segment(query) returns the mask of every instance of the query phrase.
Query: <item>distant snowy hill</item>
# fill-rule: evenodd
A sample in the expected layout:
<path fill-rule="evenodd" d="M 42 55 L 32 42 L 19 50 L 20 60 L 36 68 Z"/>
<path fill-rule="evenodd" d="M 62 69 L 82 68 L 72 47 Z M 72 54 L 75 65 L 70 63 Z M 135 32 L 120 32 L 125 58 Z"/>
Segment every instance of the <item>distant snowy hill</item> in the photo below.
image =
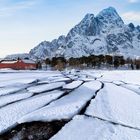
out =
<path fill-rule="evenodd" d="M 24 54 L 14 54 L 8 55 L 4 58 L 7 59 L 16 59 L 20 58 L 23 59 L 27 59 L 31 57 L 31 55 L 27 53 L 22 53 Z"/>
<path fill-rule="evenodd" d="M 55 39 L 51 42 L 47 41 L 42 42 L 30 51 L 29 53 L 32 57 L 44 59 L 45 58 L 51 58 L 55 56 L 57 57 L 59 56 L 63 56 L 67 58 L 74 57 L 88 56 L 94 54 L 98 55 L 99 54 L 113 54 L 111 55 L 119 54 L 123 55 L 127 57 L 133 57 L 140 56 L 140 26 L 135 27 L 131 22 L 129 25 L 125 25 L 123 21 L 116 11 L 113 7 L 109 7 L 109 8 L 102 10 L 96 17 L 92 14 L 88 14 L 84 17 L 82 21 L 69 31 L 69 33 L 65 36 L 61 36 L 57 39 Z"/>

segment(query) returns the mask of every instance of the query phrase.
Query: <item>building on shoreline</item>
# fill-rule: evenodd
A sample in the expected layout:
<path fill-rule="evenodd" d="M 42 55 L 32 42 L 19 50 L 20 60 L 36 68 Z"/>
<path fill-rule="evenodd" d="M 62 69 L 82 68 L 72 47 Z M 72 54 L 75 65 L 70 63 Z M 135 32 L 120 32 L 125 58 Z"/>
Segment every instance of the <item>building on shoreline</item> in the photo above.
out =
<path fill-rule="evenodd" d="M 26 59 L 28 60 L 24 59 L 24 60 L 19 59 L 17 60 L 2 60 L 0 63 L 0 69 L 9 68 L 17 70 L 33 70 L 37 69 L 37 63 L 36 62 L 32 60 L 30 60 Z"/>

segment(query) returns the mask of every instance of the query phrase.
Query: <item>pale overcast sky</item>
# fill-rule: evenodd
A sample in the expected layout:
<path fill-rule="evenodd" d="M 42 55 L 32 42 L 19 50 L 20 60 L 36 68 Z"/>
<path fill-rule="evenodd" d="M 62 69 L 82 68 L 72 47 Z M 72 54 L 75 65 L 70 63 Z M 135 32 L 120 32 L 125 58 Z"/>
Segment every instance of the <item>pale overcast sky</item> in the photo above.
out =
<path fill-rule="evenodd" d="M 8 54 L 19 53 L 29 52 L 29 50 L 37 45 L 42 41 L 47 40 L 51 41 L 53 39 L 58 37 L 58 36 L 63 34 L 66 35 L 71 28 L 75 25 L 88 13 L 93 13 L 94 15 L 98 14 L 101 10 L 111 6 L 115 8 L 123 19 L 126 24 L 132 21 L 136 25 L 140 25 L 140 0 L 0 0 L 0 57 L 3 57 Z"/>

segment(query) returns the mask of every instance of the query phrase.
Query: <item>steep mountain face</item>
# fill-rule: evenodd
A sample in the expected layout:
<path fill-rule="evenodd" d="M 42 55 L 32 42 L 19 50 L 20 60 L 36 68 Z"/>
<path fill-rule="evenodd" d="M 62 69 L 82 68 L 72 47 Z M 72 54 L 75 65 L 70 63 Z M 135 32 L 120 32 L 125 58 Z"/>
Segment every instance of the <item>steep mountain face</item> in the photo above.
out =
<path fill-rule="evenodd" d="M 30 55 L 35 57 L 36 58 L 45 59 L 43 58 L 50 57 L 50 58 L 56 55 L 56 50 L 57 52 L 59 48 L 61 45 L 61 47 L 66 44 L 66 41 L 65 36 L 61 36 L 57 39 L 55 39 L 51 42 L 47 41 L 42 42 L 37 46 L 30 51 Z"/>
<path fill-rule="evenodd" d="M 55 56 L 57 57 L 59 56 L 63 56 L 67 58 L 74 57 L 88 56 L 94 54 L 98 55 L 99 54 L 119 54 L 123 55 L 127 57 L 133 57 L 140 56 L 140 26 L 135 27 L 131 22 L 129 25 L 125 25 L 123 21 L 116 11 L 113 7 L 109 7 L 109 8 L 102 10 L 96 17 L 92 14 L 87 14 L 80 23 L 70 30 L 66 37 L 65 36 L 61 36 L 57 39 L 56 39 L 51 42 L 44 41 L 30 51 L 30 55 L 36 58 L 40 58 L 43 59 L 48 57 L 51 58 Z"/>

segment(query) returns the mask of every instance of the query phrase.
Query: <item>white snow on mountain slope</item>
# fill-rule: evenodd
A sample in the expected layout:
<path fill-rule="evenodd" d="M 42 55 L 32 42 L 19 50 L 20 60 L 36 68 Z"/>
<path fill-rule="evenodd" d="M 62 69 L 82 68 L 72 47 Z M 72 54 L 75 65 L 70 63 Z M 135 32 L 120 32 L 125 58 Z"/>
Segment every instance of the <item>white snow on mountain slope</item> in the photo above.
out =
<path fill-rule="evenodd" d="M 34 57 L 32 58 L 38 58 L 42 59 L 48 57 L 50 58 L 56 55 L 56 51 L 59 52 L 59 51 L 64 45 L 65 47 L 65 41 L 66 43 L 65 36 L 61 36 L 57 39 L 55 39 L 51 42 L 47 41 L 42 42 L 34 48 L 32 49 L 31 50 L 29 54 L 32 56 Z M 60 47 L 61 45 L 61 48 Z"/>
<path fill-rule="evenodd" d="M 85 106 L 86 102 L 90 100 L 95 94 L 96 91 L 101 88 L 101 83 L 97 81 L 92 81 L 94 82 L 89 82 L 85 83 L 81 86 L 67 95 L 60 99 L 51 103 L 51 104 L 33 112 L 29 114 L 28 114 L 19 120 L 18 123 L 30 122 L 35 121 L 49 121 L 65 119 L 70 119 L 76 114 Z"/>
<path fill-rule="evenodd" d="M 57 98 L 63 94 L 65 93 L 62 91 L 51 91 L 53 92 L 48 92 L 38 95 L 35 96 L 28 99 L 11 104 L 0 109 L 0 133 L 2 133 L 2 132 L 7 130 L 9 128 L 14 127 L 12 126 L 16 125 L 17 120 L 24 116 L 25 115 L 35 110 L 40 108 L 41 107 L 42 107 L 47 104 L 51 101 Z"/>
<path fill-rule="evenodd" d="M 53 136 L 50 140 L 87 140 L 139 140 L 140 138 L 140 132 L 137 130 L 132 129 L 118 125 L 114 125 L 108 122 L 103 121 L 95 118 L 91 118 L 83 116 L 77 116 L 75 117 L 74 117 L 72 121 L 71 121 L 62 128 L 57 134 Z"/>
<path fill-rule="evenodd" d="M 104 85 L 106 86 L 97 94 L 96 98 L 91 101 L 91 103 L 87 109 L 86 114 L 89 115 L 96 117 L 101 118 L 105 120 L 113 122 L 118 123 L 135 128 L 136 128 L 140 129 L 140 96 L 134 92 L 119 86 L 114 85 L 114 84 L 109 83 Z"/>
<path fill-rule="evenodd" d="M 117 12 L 113 7 L 110 7 L 103 10 L 96 16 L 92 14 L 88 14 L 84 17 L 82 21 L 70 30 L 66 36 L 61 36 L 57 39 L 56 39 L 51 42 L 44 41 L 30 51 L 30 55 L 35 58 L 51 58 L 55 56 L 63 56 L 67 58 L 73 57 L 77 57 L 88 56 L 94 54 L 98 55 L 101 54 L 113 54 L 111 55 L 119 54 L 123 55 L 127 57 L 135 57 L 140 56 L 140 28 L 139 26 L 135 27 L 131 22 L 129 25 L 125 25 L 123 21 Z"/>

